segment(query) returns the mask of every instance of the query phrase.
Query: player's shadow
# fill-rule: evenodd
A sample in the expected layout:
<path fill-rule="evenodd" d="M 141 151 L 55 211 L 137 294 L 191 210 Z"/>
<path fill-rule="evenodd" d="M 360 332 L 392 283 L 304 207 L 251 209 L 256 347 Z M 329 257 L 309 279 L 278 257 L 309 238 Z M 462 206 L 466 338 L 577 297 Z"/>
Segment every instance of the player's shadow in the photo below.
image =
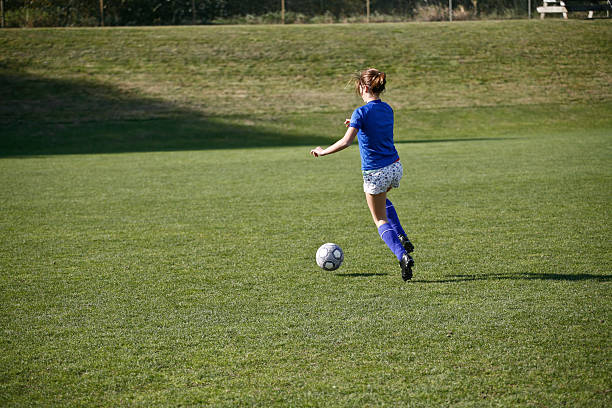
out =
<path fill-rule="evenodd" d="M 440 279 L 414 279 L 414 283 L 452 283 L 472 281 L 495 280 L 541 280 L 564 281 L 590 281 L 607 282 L 612 281 L 612 275 L 600 275 L 580 273 L 581 274 L 565 274 L 543 273 L 520 273 L 516 274 L 495 274 L 467 275 L 461 274 L 453 275 Z"/>
<path fill-rule="evenodd" d="M 208 116 L 202 111 L 187 108 L 166 100 L 144 97 L 133 91 L 120 89 L 113 85 L 100 83 L 89 80 L 53 79 L 26 73 L 22 67 L 9 65 L 5 62 L 0 62 L 0 88 L 2 92 L 0 99 L 0 157 L 43 155 L 166 151 L 288 146 L 312 146 L 329 144 L 329 138 L 296 132 L 279 130 L 278 124 L 272 123 L 273 119 L 255 122 L 251 116 L 237 112 L 233 117 L 222 117 Z"/>

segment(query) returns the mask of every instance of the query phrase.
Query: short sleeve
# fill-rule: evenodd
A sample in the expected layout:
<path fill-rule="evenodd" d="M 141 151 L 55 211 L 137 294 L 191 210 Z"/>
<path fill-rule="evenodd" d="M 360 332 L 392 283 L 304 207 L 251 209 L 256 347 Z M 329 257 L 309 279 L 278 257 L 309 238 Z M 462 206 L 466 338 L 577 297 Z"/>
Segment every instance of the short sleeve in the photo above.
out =
<path fill-rule="evenodd" d="M 361 129 L 363 125 L 362 120 L 363 122 L 363 116 L 361 111 L 358 107 L 353 113 L 350 120 L 350 124 L 349 126 L 357 129 Z"/>

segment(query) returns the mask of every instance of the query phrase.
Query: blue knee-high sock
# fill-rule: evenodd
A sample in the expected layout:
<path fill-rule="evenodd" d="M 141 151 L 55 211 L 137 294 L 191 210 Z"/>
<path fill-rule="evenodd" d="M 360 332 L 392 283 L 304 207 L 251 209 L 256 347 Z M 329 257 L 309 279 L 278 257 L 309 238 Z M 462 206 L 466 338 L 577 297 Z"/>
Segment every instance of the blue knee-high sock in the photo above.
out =
<path fill-rule="evenodd" d="M 379 234 L 382 239 L 400 261 L 402 257 L 406 252 L 399 239 L 396 232 L 393 228 L 389 223 L 386 223 L 381 225 L 378 229 Z"/>
<path fill-rule="evenodd" d="M 387 218 L 390 225 L 391 225 L 398 235 L 407 236 L 401 225 L 398 216 L 394 207 L 391 201 L 388 198 L 386 201 L 386 208 Z"/>

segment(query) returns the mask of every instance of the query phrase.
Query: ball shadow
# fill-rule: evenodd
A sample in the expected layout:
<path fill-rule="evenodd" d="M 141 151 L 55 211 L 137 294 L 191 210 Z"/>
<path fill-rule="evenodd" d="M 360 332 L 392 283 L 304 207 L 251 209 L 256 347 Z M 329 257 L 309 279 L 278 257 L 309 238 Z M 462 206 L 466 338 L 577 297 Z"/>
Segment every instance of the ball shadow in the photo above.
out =
<path fill-rule="evenodd" d="M 335 275 L 339 277 L 350 277 L 354 278 L 359 277 L 364 277 L 381 276 L 385 276 L 389 274 L 387 273 L 336 273 Z"/>

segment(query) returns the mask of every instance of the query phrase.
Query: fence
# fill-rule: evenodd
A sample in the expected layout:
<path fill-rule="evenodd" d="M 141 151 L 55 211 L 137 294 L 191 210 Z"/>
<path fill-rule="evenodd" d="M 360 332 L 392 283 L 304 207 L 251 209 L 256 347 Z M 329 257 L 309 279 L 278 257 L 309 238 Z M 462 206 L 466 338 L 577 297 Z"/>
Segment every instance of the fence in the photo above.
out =
<path fill-rule="evenodd" d="M 319 0 L 36 0 L 0 0 L 0 7 L 2 27 L 79 26 L 105 26 L 207 24 L 288 24 L 419 21 L 435 21 L 489 19 L 530 18 L 538 5 L 532 0 Z"/>

